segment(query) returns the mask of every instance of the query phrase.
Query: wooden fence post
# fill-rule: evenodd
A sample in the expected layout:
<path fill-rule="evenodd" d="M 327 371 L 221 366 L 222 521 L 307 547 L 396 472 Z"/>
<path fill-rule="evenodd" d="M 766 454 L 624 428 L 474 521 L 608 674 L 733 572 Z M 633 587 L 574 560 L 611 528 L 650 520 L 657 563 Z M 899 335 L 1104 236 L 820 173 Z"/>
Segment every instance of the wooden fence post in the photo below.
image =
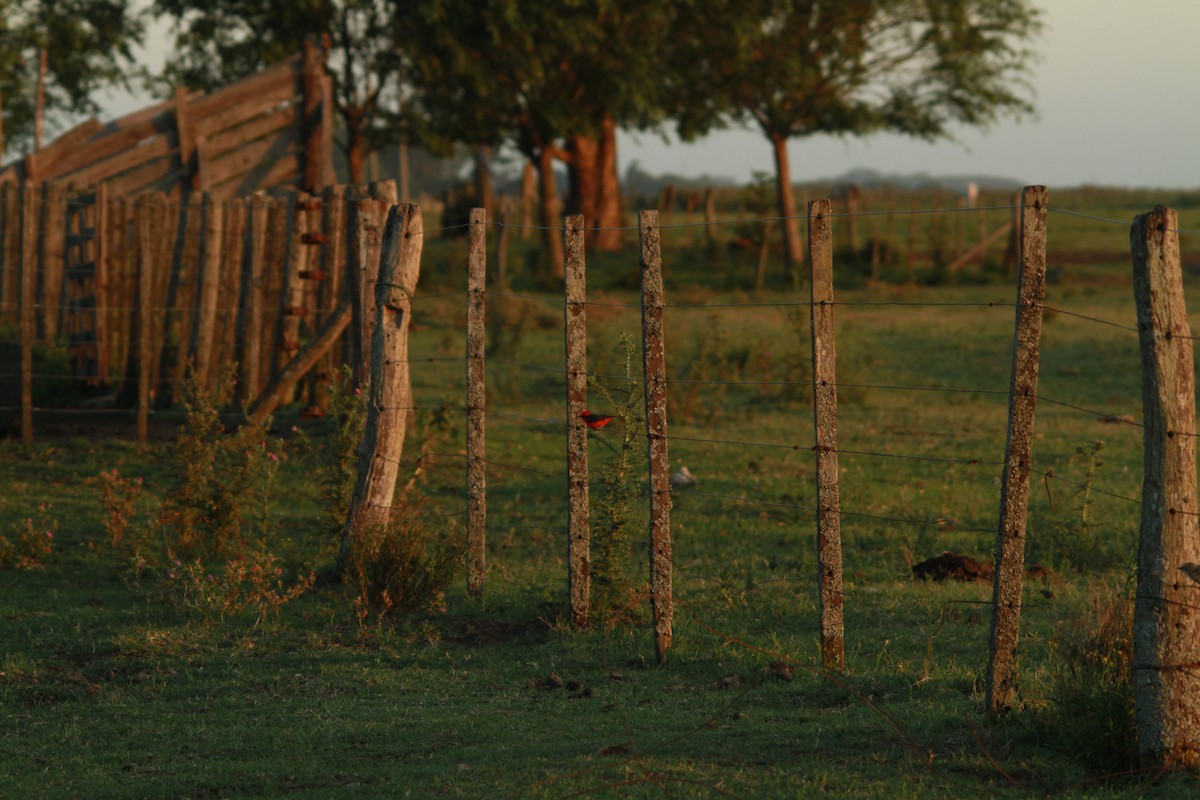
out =
<path fill-rule="evenodd" d="M 64 280 L 64 267 L 66 244 L 66 225 L 68 194 L 62 184 L 48 183 L 42 186 L 41 233 L 39 240 L 41 252 L 41 263 L 39 295 L 42 311 L 38 320 L 38 338 L 52 342 L 58 335 L 60 322 L 63 318 Z M 98 302 L 105 288 L 97 283 L 94 287 Z M 97 207 L 96 212 L 97 226 L 103 217 Z M 97 242 L 101 240 L 102 233 L 96 229 Z M 97 275 L 102 265 L 96 263 Z"/>
<path fill-rule="evenodd" d="M 1138 578 L 1134 615 L 1134 653 L 1133 678 L 1139 751 L 1144 767 L 1156 769 L 1193 769 L 1200 764 L 1200 659 L 1200 522 L 1197 504 L 1195 382 L 1192 339 L 1184 299 L 1176 211 L 1161 206 L 1136 218 L 1131 230 L 1134 286 L 1141 351 L 1144 425 L 1144 470 L 1138 554 Z"/>
<path fill-rule="evenodd" d="M 470 210 L 468 241 L 467 347 L 467 398 L 467 550 L 466 554 L 468 594 L 476 598 L 482 594 L 486 567 L 486 486 L 485 431 L 486 409 L 485 352 L 486 237 L 487 215 L 485 208 L 474 208 Z"/>
<path fill-rule="evenodd" d="M 247 402 L 259 394 L 261 382 L 263 307 L 263 275 L 267 237 L 269 202 L 267 196 L 255 194 L 250 200 L 249 217 L 249 241 L 247 258 L 243 266 L 241 281 L 242 312 L 238 323 L 239 350 L 241 354 L 239 384 L 236 396 L 240 402 Z"/>
<path fill-rule="evenodd" d="M 287 259 L 281 296 L 280 338 L 276 345 L 276 369 L 280 371 L 300 348 L 300 335 L 302 318 L 307 312 L 304 302 L 304 282 L 300 273 L 307 271 L 307 261 L 308 251 L 302 241 L 309 232 L 309 207 L 310 197 L 305 193 L 298 193 L 292 208 L 291 227 L 288 236 Z"/>
<path fill-rule="evenodd" d="M 640 259 L 642 290 L 642 326 L 645 399 L 650 481 L 649 569 L 651 607 L 655 637 L 657 661 L 664 662 L 672 643 L 673 627 L 672 544 L 670 530 L 670 498 L 667 426 L 667 390 L 663 317 L 664 300 L 661 249 L 658 211 L 641 211 L 639 215 Z"/>
<path fill-rule="evenodd" d="M 14 182 L 0 183 L 0 226 L 2 230 L 0 237 L 0 263 L 2 267 L 0 278 L 0 324 L 11 323 L 15 329 L 18 321 L 20 304 L 21 246 L 21 228 L 22 224 L 20 187 Z"/>
<path fill-rule="evenodd" d="M 215 326 L 221 274 L 221 246 L 223 235 L 223 208 L 211 193 L 205 193 L 203 203 L 203 252 L 197 292 L 198 302 L 195 327 L 193 331 L 194 378 L 198 387 L 206 390 L 212 386 L 208 381 L 214 348 Z"/>
<path fill-rule="evenodd" d="M 836 353 L 834 324 L 832 201 L 824 199 L 810 202 L 808 206 L 814 410 L 815 451 L 816 455 L 818 572 L 820 641 L 824 669 L 839 671 L 845 669 L 841 545 L 839 467 L 837 427 Z"/>
<path fill-rule="evenodd" d="M 565 323 L 567 443 L 568 503 L 568 593 L 574 624 L 584 628 L 588 623 L 590 599 L 590 558 L 588 429 L 582 418 L 587 402 L 586 311 L 586 281 L 584 219 L 583 215 L 571 215 L 565 219 Z"/>
<path fill-rule="evenodd" d="M 152 356 L 152 300 L 153 278 L 158 266 L 154 255 L 157 249 L 153 238 L 155 215 L 152 214 L 151 199 L 144 195 L 137 200 L 135 212 L 137 258 L 136 263 L 138 285 L 135 328 L 137 332 L 136 345 L 137 373 L 136 418 L 138 442 L 145 443 L 148 438 L 148 419 Z"/>
<path fill-rule="evenodd" d="M 20 328 L 21 392 L 21 426 L 23 443 L 28 445 L 33 443 L 33 423 L 32 368 L 36 310 L 35 305 L 35 296 L 37 257 L 36 247 L 37 231 L 37 202 L 38 188 L 27 181 L 22 191 L 21 224 L 19 322 Z"/>
<path fill-rule="evenodd" d="M 352 205 L 351 255 L 348 263 L 351 275 L 350 289 L 354 312 L 354 328 L 352 332 L 354 359 L 353 363 L 355 382 L 360 386 L 368 383 L 370 378 L 370 351 L 376 312 L 373 288 L 378 277 L 381 218 L 384 205 L 369 197 L 358 197 Z"/>
<path fill-rule="evenodd" d="M 1011 708 L 1016 694 L 1016 656 L 1022 599 L 1025 540 L 1042 322 L 1042 306 L 1045 295 L 1047 214 L 1048 194 L 1045 186 L 1030 186 L 1023 189 L 1020 234 L 1020 269 L 1009 404 L 1009 418 L 995 559 L 993 605 L 987 687 L 987 703 L 990 714 L 995 715 Z"/>
<path fill-rule="evenodd" d="M 411 299 L 417 285 L 423 241 L 422 215 L 417 205 L 403 204 L 391 207 L 384 230 L 377 281 L 375 282 L 376 322 L 371 342 L 370 384 L 364 438 L 359 450 L 358 479 L 340 544 L 338 561 L 339 573 L 345 570 L 350 554 L 352 537 L 356 531 L 385 524 L 389 518 L 404 441 L 408 411 L 411 404 L 408 355 L 408 333 L 411 315 Z"/>

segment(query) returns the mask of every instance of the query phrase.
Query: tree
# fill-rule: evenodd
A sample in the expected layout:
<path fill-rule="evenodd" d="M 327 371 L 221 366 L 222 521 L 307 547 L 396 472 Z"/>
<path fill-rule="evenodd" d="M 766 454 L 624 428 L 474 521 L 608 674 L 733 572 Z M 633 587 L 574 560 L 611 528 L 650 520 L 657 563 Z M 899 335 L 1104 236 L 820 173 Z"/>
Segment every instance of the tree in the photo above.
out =
<path fill-rule="evenodd" d="M 0 99 L 3 103 L 5 140 L 0 137 L 0 153 L 7 147 L 30 149 L 34 138 L 39 50 L 47 51 L 47 76 L 44 94 L 44 116 L 51 130 L 58 127 L 72 115 L 96 113 L 99 109 L 92 96 L 97 89 L 112 85 L 128 86 L 133 72 L 132 46 L 140 42 L 144 34 L 144 16 L 132 12 L 124 0 L 0 0 Z"/>
<path fill-rule="evenodd" d="M 705 131 L 723 118 L 754 122 L 772 144 L 775 158 L 778 205 L 788 266 L 802 263 L 802 253 L 786 145 L 793 138 L 825 134 L 861 136 L 880 131 L 891 131 L 930 140 L 951 136 L 953 124 L 985 126 L 1005 114 L 1020 115 L 1032 112 L 1026 76 L 1032 53 L 1021 45 L 1041 28 L 1037 12 L 1027 0 L 698 0 L 693 26 L 678 44 L 682 59 L 692 67 L 674 86 L 678 97 L 680 133 L 687 137 Z"/>
<path fill-rule="evenodd" d="M 175 54 L 160 80 L 169 87 L 181 85 L 210 90 L 236 81 L 301 51 L 308 36 L 324 35 L 329 43 L 328 69 L 333 78 L 335 106 L 345 125 L 346 139 L 338 143 L 346 153 L 352 183 L 362 182 L 364 158 L 372 149 L 395 137 L 400 128 L 403 112 L 405 55 L 400 45 L 401 5 L 395 0 L 259 0 L 250 4 L 244 0 L 154 0 L 154 13 L 174 19 Z"/>
<path fill-rule="evenodd" d="M 647 3 L 630 0 L 580 0 L 559 4 L 527 0 L 428 0 L 415 8 L 410 25 L 413 76 L 432 129 L 447 139 L 481 145 L 515 144 L 538 168 L 544 239 L 555 274 L 562 275 L 562 254 L 560 206 L 554 168 L 556 160 L 566 161 L 571 181 L 570 210 L 584 213 L 590 226 L 616 227 L 620 223 L 615 147 L 616 126 L 646 127 L 663 119 L 657 45 L 670 28 L 681 4 L 676 2 Z"/>

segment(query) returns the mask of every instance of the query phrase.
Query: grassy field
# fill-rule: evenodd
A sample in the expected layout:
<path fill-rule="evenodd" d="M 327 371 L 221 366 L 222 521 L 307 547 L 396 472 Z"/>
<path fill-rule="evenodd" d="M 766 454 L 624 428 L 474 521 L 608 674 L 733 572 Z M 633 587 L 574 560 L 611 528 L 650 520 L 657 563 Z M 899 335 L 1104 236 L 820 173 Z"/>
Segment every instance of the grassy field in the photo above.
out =
<path fill-rule="evenodd" d="M 1195 797 L 1196 778 L 1139 773 L 1129 759 L 1128 625 L 1142 470 L 1140 418 L 1140 368 L 1129 275 L 1127 226 L 1058 212 L 1050 218 L 1051 271 L 1041 373 L 1027 559 L 1051 570 L 1026 584 L 1020 655 L 1020 708 L 994 724 L 983 713 L 991 585 L 915 581 L 911 564 L 950 549 L 988 561 L 993 547 L 1004 445 L 1015 287 L 996 263 L 930 284 L 924 271 L 894 282 L 843 277 L 837 314 L 847 673 L 823 675 L 817 650 L 813 464 L 807 307 L 773 260 L 767 290 L 755 292 L 758 253 L 705 245 L 701 228 L 665 230 L 671 465 L 687 464 L 700 483 L 674 497 L 676 633 L 668 663 L 656 665 L 645 592 L 645 505 L 632 502 L 635 538 L 614 579 L 622 591 L 587 632 L 567 624 L 561 293 L 545 292 L 514 267 L 513 287 L 489 296 L 489 570 L 484 597 L 469 599 L 460 573 L 431 608 L 381 622 L 355 612 L 355 585 L 319 586 L 266 611 L 206 604 L 155 539 L 142 541 L 144 563 L 131 555 L 135 536 L 165 535 L 149 523 L 184 485 L 179 442 L 134 443 L 61 429 L 30 448 L 0 441 L 0 533 L 35 561 L 0 569 L 1 772 L 13 797 L 880 797 Z M 459 242 L 436 242 L 413 311 L 416 404 L 400 482 L 412 482 L 426 533 L 454 540 L 464 531 L 463 332 Z M 332 439 L 329 422 L 301 420 L 289 409 L 277 417 L 249 482 L 267 492 L 244 506 L 245 550 L 275 555 L 285 588 L 332 564 L 335 543 L 319 445 Z M 638 332 L 635 255 L 626 253 L 589 262 L 589 367 L 619 398 L 625 373 L 620 337 Z M 143 487 L 126 512 L 132 524 L 117 544 L 101 498 L 112 469 Z M 1105 219 L 1130 219 L 1144 197 L 1098 192 L 1065 198 L 1062 207 Z M 593 480 L 618 449 L 622 431 L 608 427 L 591 449 Z M 1200 228 L 1200 212 L 1183 197 L 1180 226 Z M 230 572 L 223 555 L 202 565 L 219 579 Z M 600 514 L 604 487 L 593 485 L 593 505 Z"/>

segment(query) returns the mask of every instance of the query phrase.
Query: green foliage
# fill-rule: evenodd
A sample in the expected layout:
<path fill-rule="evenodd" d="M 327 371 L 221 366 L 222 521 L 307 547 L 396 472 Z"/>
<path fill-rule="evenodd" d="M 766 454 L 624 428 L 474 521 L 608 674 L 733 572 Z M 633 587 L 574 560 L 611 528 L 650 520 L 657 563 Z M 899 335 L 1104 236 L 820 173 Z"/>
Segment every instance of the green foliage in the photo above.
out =
<path fill-rule="evenodd" d="M 1094 507 L 1096 498 L 1093 489 L 1105 463 L 1100 455 L 1105 445 L 1104 441 L 1096 440 L 1087 445 L 1076 447 L 1068 466 L 1074 468 L 1071 475 L 1080 474 L 1080 478 L 1066 485 L 1068 490 L 1065 494 L 1053 499 L 1055 510 L 1047 526 L 1039 530 L 1034 552 L 1060 569 L 1072 568 L 1085 571 L 1118 568 L 1128 564 L 1130 556 L 1121 537 L 1115 536 L 1111 520 L 1097 517 Z M 1064 485 L 1046 480 L 1047 489 Z"/>
<path fill-rule="evenodd" d="M 635 594 L 631 579 L 632 541 L 640 527 L 637 520 L 638 500 L 645 495 L 641 475 L 643 470 L 645 418 L 642 377 L 635 367 L 638 345 L 631 336 L 621 333 L 617 349 L 623 358 L 623 371 L 616 386 L 610 386 L 603 378 L 591 375 L 589 383 L 603 399 L 618 423 L 595 433 L 595 440 L 607 446 L 609 454 L 600 467 L 600 492 L 591 492 L 591 615 L 608 623 L 629 614 Z M 610 444 L 611 431 L 615 426 L 621 438 L 616 445 Z"/>
<path fill-rule="evenodd" d="M 141 42 L 145 28 L 144 14 L 130 8 L 131 3 L 115 0 L 7 0 L 0 2 L 0 97 L 3 101 L 5 149 L 31 149 L 35 131 L 35 114 L 40 48 L 47 49 L 47 74 L 44 111 L 48 134 L 43 143 L 49 143 L 55 130 L 75 114 L 94 114 L 100 109 L 90 95 L 100 88 L 114 85 L 128 87 L 137 73 L 133 68 L 132 48 Z"/>
<path fill-rule="evenodd" d="M 374 625 L 411 613 L 444 609 L 444 591 L 456 575 L 463 558 L 463 543 L 452 537 L 438 534 L 421 514 L 420 506 L 410 498 L 410 504 L 397 513 L 389 525 L 368 527 L 355 531 L 351 539 L 347 581 L 351 587 L 353 607 L 361 626 Z"/>
<path fill-rule="evenodd" d="M 1053 643 L 1055 659 L 1047 703 L 1037 715 L 1049 741 L 1062 743 L 1066 754 L 1090 770 L 1103 774 L 1135 769 L 1138 761 L 1136 725 L 1132 676 L 1133 656 L 1133 602 L 1129 586 L 1096 579 L 1089 588 L 1087 605 L 1083 612 L 1059 621 Z"/>
<path fill-rule="evenodd" d="M 282 443 L 269 437 L 270 418 L 259 422 L 247 421 L 231 433 L 226 430 L 216 400 L 227 393 L 222 385 L 206 391 L 191 374 L 186 383 L 184 404 L 187 411 L 186 422 L 181 428 L 172 457 L 175 470 L 175 488 L 164 501 L 160 521 L 166 527 L 168 553 L 174 558 L 211 557 L 241 552 L 246 548 L 248 528 L 263 534 L 267 526 L 272 483 L 279 466 Z M 231 378 L 227 373 L 223 379 L 227 383 Z"/>
<path fill-rule="evenodd" d="M 330 45 L 326 63 L 333 82 L 336 106 L 347 131 L 346 139 L 338 142 L 349 156 L 352 182 L 361 182 L 361 158 L 379 145 L 396 139 L 403 125 L 415 122 L 406 113 L 401 86 L 405 76 L 407 48 L 398 19 L 407 12 L 391 0 L 265 0 L 249 4 L 240 0 L 154 0 L 154 14 L 173 20 L 175 34 L 174 49 L 162 75 L 157 76 L 156 84 L 164 96 L 179 85 L 212 89 L 233 83 L 281 60 L 302 52 L 307 37 L 324 36 Z"/>
<path fill-rule="evenodd" d="M 319 488 L 321 511 L 320 530 L 329 535 L 340 534 L 348 514 L 357 478 L 358 462 L 358 448 L 362 442 L 366 416 L 366 400 L 362 388 L 353 385 L 352 369 L 344 365 L 331 382 L 329 390 L 329 407 L 322 423 L 323 435 L 315 438 L 293 426 L 299 445 L 306 453 L 306 462 L 312 464 Z"/>
<path fill-rule="evenodd" d="M 272 621 L 278 621 L 282 607 L 310 589 L 316 581 L 315 573 L 300 577 L 291 586 L 285 586 L 284 571 L 275 555 L 260 551 L 253 551 L 244 556 L 231 559 L 220 567 L 208 566 L 197 559 L 184 563 L 177 560 L 166 572 L 163 588 L 169 599 L 178 607 L 196 615 L 201 621 L 211 624 L 239 618 L 252 618 L 254 628 Z"/>

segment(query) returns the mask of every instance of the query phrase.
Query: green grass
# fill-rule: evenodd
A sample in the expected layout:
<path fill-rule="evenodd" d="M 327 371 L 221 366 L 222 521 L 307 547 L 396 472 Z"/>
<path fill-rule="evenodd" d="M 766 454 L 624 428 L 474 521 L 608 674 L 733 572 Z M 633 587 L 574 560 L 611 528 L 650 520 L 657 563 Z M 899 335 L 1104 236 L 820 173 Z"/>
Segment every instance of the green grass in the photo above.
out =
<path fill-rule="evenodd" d="M 984 697 L 991 586 L 915 582 L 909 563 L 950 550 L 991 558 L 1004 445 L 1015 289 L 1008 283 L 872 285 L 838 292 L 839 436 L 842 474 L 847 674 L 830 677 L 817 668 L 812 420 L 807 391 L 808 315 L 805 306 L 715 307 L 804 300 L 777 287 L 762 295 L 705 268 L 703 249 L 668 240 L 668 369 L 672 376 L 671 462 L 688 465 L 701 481 L 694 492 L 677 496 L 672 514 L 678 604 L 674 647 L 666 665 L 656 665 L 645 599 L 631 599 L 631 620 L 574 632 L 567 623 L 561 303 L 559 295 L 490 295 L 488 313 L 507 322 L 489 363 L 489 572 L 484 597 L 470 600 L 460 580 L 447 593 L 444 612 L 416 615 L 382 627 L 359 627 L 344 588 L 321 588 L 284 607 L 278 621 L 205 621 L 166 601 L 161 574 L 132 575 L 101 529 L 99 472 L 113 468 L 146 481 L 143 519 L 169 491 L 170 446 L 82 438 L 0 444 L 0 534 L 29 517 L 54 525 L 55 557 L 40 570 L 0 571 L 0 703 L 7 723 L 0 734 L 0 768 L 12 796 L 67 797 L 809 797 L 1192 797 L 1196 779 L 1096 769 L 1088 741 L 1062 739 L 1060 722 L 1088 710 L 1057 706 L 1063 635 L 1090 626 L 1096 576 L 1126 592 L 1138 521 L 1141 456 L 1140 429 L 1048 402 L 1039 403 L 1034 467 L 1079 484 L 1087 481 L 1086 448 L 1102 439 L 1094 489 L 1083 524 L 1083 498 L 1071 484 L 1038 478 L 1031 493 L 1028 557 L 1054 567 L 1054 579 L 1027 581 L 1020 653 L 1020 708 L 996 725 L 986 721 Z M 1128 268 L 1090 264 L 1054 271 L 1047 304 L 1067 311 L 1047 318 L 1039 394 L 1109 415 L 1141 417 L 1136 333 L 1072 315 L 1133 324 Z M 462 425 L 427 443 L 424 424 L 439 405 L 456 421 L 464 392 L 461 360 L 414 364 L 415 415 L 406 452 L 429 451 L 421 489 L 446 532 L 461 534 L 465 504 Z M 261 540 L 283 557 L 289 577 L 328 565 L 333 552 L 310 457 L 290 441 Z M 638 331 L 637 293 L 623 288 L 636 265 L 629 253 L 596 259 L 591 299 L 614 303 L 589 308 L 589 366 L 602 375 L 620 372 L 619 334 Z M 414 303 L 413 358 L 462 355 L 462 308 L 454 274 L 430 272 L 429 296 Z M 646 543 L 636 541 L 629 573 L 635 589 L 646 582 Z M 320 439 L 322 426 L 283 412 L 275 429 L 288 440 L 293 423 Z M 1050 235 L 1086 237 L 1084 221 L 1054 217 Z M 1119 256 L 1126 231 L 1091 248 Z M 592 445 L 593 477 L 608 450 Z"/>

